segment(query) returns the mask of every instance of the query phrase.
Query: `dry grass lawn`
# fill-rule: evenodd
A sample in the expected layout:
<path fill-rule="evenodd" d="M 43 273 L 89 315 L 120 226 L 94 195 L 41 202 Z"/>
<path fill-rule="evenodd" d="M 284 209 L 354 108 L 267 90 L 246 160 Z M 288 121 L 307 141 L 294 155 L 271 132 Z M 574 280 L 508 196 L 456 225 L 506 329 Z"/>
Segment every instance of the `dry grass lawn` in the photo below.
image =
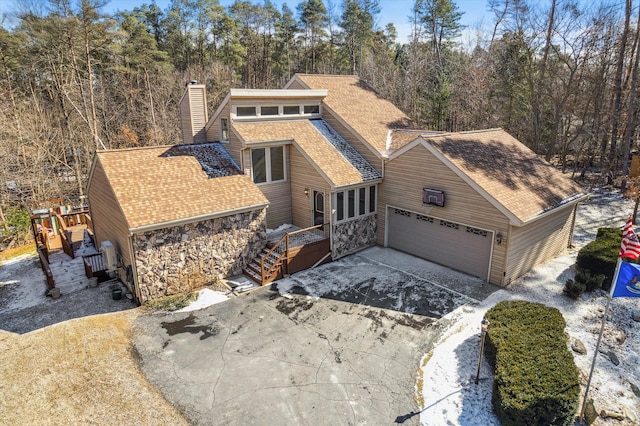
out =
<path fill-rule="evenodd" d="M 123 425 L 127 424 L 148 425 L 187 425 L 186 420 L 148 383 L 138 367 L 131 350 L 131 333 L 133 321 L 140 312 L 139 308 L 121 312 L 77 319 L 61 323 L 21 335 L 0 331 L 0 424 L 15 425 L 52 425 L 69 424 Z"/>

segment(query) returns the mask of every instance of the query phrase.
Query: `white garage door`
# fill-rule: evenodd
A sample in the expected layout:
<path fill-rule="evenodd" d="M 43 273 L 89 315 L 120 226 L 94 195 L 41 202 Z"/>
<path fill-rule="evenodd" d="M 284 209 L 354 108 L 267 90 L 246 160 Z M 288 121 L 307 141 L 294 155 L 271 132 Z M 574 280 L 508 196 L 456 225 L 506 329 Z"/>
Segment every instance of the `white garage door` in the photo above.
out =
<path fill-rule="evenodd" d="M 388 207 L 388 246 L 395 249 L 417 256 L 486 280 L 488 275 L 491 253 L 493 233 L 475 228 L 400 209 Z"/>

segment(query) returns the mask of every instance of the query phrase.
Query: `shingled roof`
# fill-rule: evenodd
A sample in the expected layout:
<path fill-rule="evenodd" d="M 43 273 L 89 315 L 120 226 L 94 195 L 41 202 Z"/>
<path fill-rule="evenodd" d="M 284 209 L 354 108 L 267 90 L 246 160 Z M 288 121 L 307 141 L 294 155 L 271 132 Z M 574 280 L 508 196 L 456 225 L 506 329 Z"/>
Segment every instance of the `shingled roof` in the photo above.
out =
<path fill-rule="evenodd" d="M 390 158 L 395 158 L 418 144 L 422 144 L 448 165 L 464 179 L 497 205 L 518 225 L 535 219 L 547 212 L 587 196 L 587 192 L 581 187 L 502 129 L 440 134 L 424 134 L 394 153 Z"/>
<path fill-rule="evenodd" d="M 182 145 L 102 151 L 97 152 L 97 158 L 111 186 L 128 224 L 130 231 L 138 228 L 191 219 L 202 220 L 229 212 L 259 208 L 268 205 L 268 201 L 247 175 L 242 174 L 225 149 L 218 142 L 208 144 Z"/>
<path fill-rule="evenodd" d="M 232 123 L 234 129 L 247 144 L 263 142 L 290 141 L 315 165 L 320 173 L 325 176 L 329 184 L 336 187 L 361 183 L 382 178 L 381 174 L 333 129 L 324 120 L 289 120 L 289 121 L 241 123 Z"/>
<path fill-rule="evenodd" d="M 415 128 L 412 120 L 392 103 L 384 99 L 357 76 L 320 75 L 296 74 L 295 78 L 311 89 L 328 89 L 328 94 L 322 102 L 333 111 L 350 127 L 366 141 L 373 149 L 381 154 L 386 153 L 389 130 L 394 129 L 400 129 Z"/>

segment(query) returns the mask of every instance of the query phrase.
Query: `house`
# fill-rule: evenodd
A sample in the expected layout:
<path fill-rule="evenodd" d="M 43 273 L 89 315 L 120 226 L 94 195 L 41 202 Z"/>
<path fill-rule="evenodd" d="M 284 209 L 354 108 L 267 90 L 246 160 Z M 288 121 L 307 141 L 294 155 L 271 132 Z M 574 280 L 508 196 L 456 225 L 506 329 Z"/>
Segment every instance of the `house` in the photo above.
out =
<path fill-rule="evenodd" d="M 335 259 L 376 244 L 391 247 L 465 272 L 502 287 L 570 245 L 577 204 L 589 194 L 500 128 L 452 134 L 419 130 L 405 114 L 381 97 L 356 76 L 296 75 L 280 90 L 232 89 L 210 117 L 206 107 L 205 86 L 190 82 L 180 102 L 183 145 L 98 152 L 92 166 L 88 191 L 97 242 L 110 240 L 119 255 L 119 275 L 133 289 L 139 301 L 187 290 L 219 277 L 235 274 L 241 270 L 263 282 L 320 262 Z M 300 247 L 314 247 L 307 263 L 295 260 L 293 237 L 314 231 L 317 238 L 296 244 Z M 267 235 L 289 223 L 300 229 L 267 246 Z"/>

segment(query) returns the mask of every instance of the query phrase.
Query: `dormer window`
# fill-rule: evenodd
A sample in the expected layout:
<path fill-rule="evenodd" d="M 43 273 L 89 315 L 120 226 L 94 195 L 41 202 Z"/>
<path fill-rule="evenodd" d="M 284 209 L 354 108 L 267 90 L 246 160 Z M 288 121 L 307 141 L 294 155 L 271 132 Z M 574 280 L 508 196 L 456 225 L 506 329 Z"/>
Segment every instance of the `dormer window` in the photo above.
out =
<path fill-rule="evenodd" d="M 286 115 L 299 115 L 300 113 L 300 106 L 298 105 L 287 105 L 283 106 L 283 114 Z"/>
<path fill-rule="evenodd" d="M 239 117 L 255 117 L 256 115 L 256 107 L 254 106 L 238 106 L 236 109 L 236 115 Z"/>
<path fill-rule="evenodd" d="M 304 114 L 319 114 L 320 112 L 320 106 L 318 105 L 304 105 Z"/>
<path fill-rule="evenodd" d="M 262 106 L 261 109 L 261 116 L 275 116 L 279 115 L 279 107 L 277 106 Z"/>

